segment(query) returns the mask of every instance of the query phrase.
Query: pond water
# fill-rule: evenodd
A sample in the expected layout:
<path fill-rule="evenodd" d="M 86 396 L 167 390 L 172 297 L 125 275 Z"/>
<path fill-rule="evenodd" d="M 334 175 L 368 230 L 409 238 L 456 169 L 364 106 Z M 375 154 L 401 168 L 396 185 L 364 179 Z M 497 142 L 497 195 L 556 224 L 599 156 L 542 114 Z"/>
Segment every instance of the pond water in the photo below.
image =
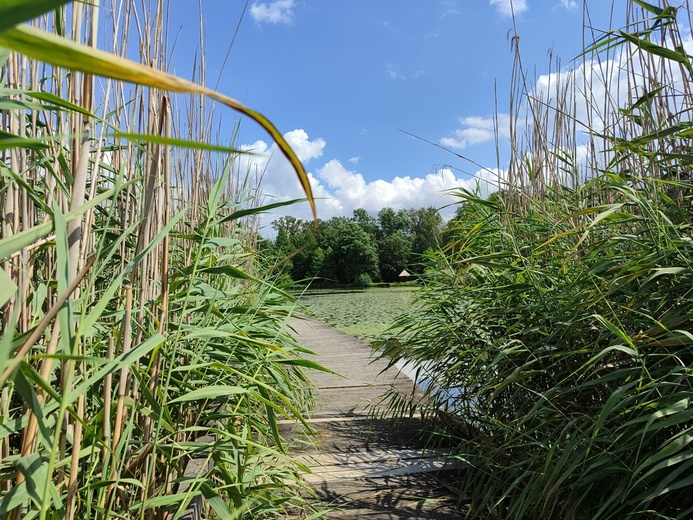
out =
<path fill-rule="evenodd" d="M 445 389 L 434 383 L 439 379 L 436 372 L 430 363 L 422 364 L 418 364 L 412 361 L 405 360 L 401 360 L 394 363 L 400 372 L 411 380 L 420 388 L 425 391 L 430 391 L 431 395 L 435 398 L 437 402 L 443 404 L 442 408 L 453 413 L 457 407 L 455 405 L 460 401 L 457 399 L 463 395 L 463 390 L 458 388 L 452 389 Z"/>

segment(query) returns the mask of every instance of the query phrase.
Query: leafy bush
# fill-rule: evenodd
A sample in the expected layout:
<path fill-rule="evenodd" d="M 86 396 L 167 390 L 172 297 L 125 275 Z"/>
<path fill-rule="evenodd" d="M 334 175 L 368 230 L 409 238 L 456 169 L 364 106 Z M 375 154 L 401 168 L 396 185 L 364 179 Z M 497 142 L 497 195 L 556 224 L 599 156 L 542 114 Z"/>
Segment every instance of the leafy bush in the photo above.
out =
<path fill-rule="evenodd" d="M 353 284 L 354 286 L 359 287 L 367 287 L 373 284 L 371 277 L 368 273 L 362 273 L 357 275 Z"/>

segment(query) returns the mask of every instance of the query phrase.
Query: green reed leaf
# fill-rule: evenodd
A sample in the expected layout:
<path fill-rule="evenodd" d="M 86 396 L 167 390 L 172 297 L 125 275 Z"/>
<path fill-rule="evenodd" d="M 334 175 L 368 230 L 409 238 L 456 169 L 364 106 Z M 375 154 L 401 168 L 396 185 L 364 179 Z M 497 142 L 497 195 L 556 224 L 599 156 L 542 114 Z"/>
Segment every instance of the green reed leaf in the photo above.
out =
<path fill-rule="evenodd" d="M 6 271 L 0 269 L 0 308 L 3 306 L 15 295 L 18 288 L 17 286 L 7 273 Z"/>
<path fill-rule="evenodd" d="M 169 404 L 181 402 L 196 401 L 214 399 L 225 396 L 248 394 L 248 389 L 242 387 L 229 385 L 217 385 L 191 391 L 170 401 Z"/>
<path fill-rule="evenodd" d="M 3 0 L 0 4 L 0 32 L 7 30 L 16 25 L 30 20 L 52 10 L 58 9 L 72 0 Z"/>

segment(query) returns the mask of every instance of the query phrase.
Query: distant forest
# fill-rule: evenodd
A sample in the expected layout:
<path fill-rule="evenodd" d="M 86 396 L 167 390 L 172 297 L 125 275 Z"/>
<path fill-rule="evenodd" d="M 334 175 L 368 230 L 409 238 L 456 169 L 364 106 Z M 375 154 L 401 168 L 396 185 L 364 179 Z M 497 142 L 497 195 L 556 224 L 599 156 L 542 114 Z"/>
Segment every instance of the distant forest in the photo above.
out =
<path fill-rule="evenodd" d="M 390 283 L 398 280 L 398 275 L 405 269 L 413 275 L 423 272 L 426 264 L 426 253 L 437 249 L 443 232 L 443 220 L 436 208 L 432 207 L 417 209 L 397 210 L 386 207 L 374 217 L 363 209 L 355 209 L 352 217 L 334 217 L 328 220 L 318 220 L 316 224 L 289 216 L 273 221 L 271 226 L 278 232 L 274 241 L 264 240 L 264 246 L 277 261 L 283 275 L 295 282 L 314 280 L 315 284 L 339 284 L 363 286 L 376 282 Z"/>

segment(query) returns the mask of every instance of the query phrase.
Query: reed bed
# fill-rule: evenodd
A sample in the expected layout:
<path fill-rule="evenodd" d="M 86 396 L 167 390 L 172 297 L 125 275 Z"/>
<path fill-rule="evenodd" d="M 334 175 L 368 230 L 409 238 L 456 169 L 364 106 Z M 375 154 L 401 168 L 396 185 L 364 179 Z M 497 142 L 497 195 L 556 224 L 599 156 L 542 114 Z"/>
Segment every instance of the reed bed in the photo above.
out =
<path fill-rule="evenodd" d="M 531 519 L 691 518 L 693 514 L 693 436 L 693 320 L 693 194 L 690 147 L 692 66 L 676 21 L 691 15 L 688 2 L 677 11 L 664 2 L 657 5 L 628 1 L 625 28 L 590 35 L 593 41 L 575 66 L 533 84 L 526 75 L 518 50 L 512 99 L 513 151 L 506 177 L 499 179 L 500 190 L 486 200 L 473 192 L 460 192 L 457 215 L 447 230 L 447 248 L 438 255 L 438 267 L 427 274 L 426 286 L 418 294 L 415 309 L 398 319 L 398 330 L 380 343 L 383 354 L 394 362 L 405 359 L 435 368 L 438 385 L 428 388 L 433 404 L 423 412 L 444 419 L 432 435 L 432 442 L 446 442 L 465 465 L 455 485 L 468 518 Z M 403 415 L 412 412 L 408 399 L 390 396 L 390 409 Z"/>
<path fill-rule="evenodd" d="M 192 501 L 204 496 L 208 518 L 268 518 L 309 509 L 301 497 L 300 467 L 285 454 L 277 422 L 281 417 L 301 421 L 312 399 L 302 366 L 317 367 L 285 330 L 293 302 L 257 265 L 255 219 L 262 209 L 256 172 L 238 171 L 232 135 L 213 141 L 213 112 L 225 105 L 263 125 L 292 163 L 312 203 L 306 172 L 277 129 L 261 114 L 205 86 L 204 52 L 199 55 L 193 83 L 167 74 L 167 2 L 77 2 L 33 0 L 7 1 L 0 4 L 0 261 L 0 387 L 0 518 L 37 518 L 178 518 Z M 196 473 L 185 472 L 192 458 L 203 461 Z"/>

